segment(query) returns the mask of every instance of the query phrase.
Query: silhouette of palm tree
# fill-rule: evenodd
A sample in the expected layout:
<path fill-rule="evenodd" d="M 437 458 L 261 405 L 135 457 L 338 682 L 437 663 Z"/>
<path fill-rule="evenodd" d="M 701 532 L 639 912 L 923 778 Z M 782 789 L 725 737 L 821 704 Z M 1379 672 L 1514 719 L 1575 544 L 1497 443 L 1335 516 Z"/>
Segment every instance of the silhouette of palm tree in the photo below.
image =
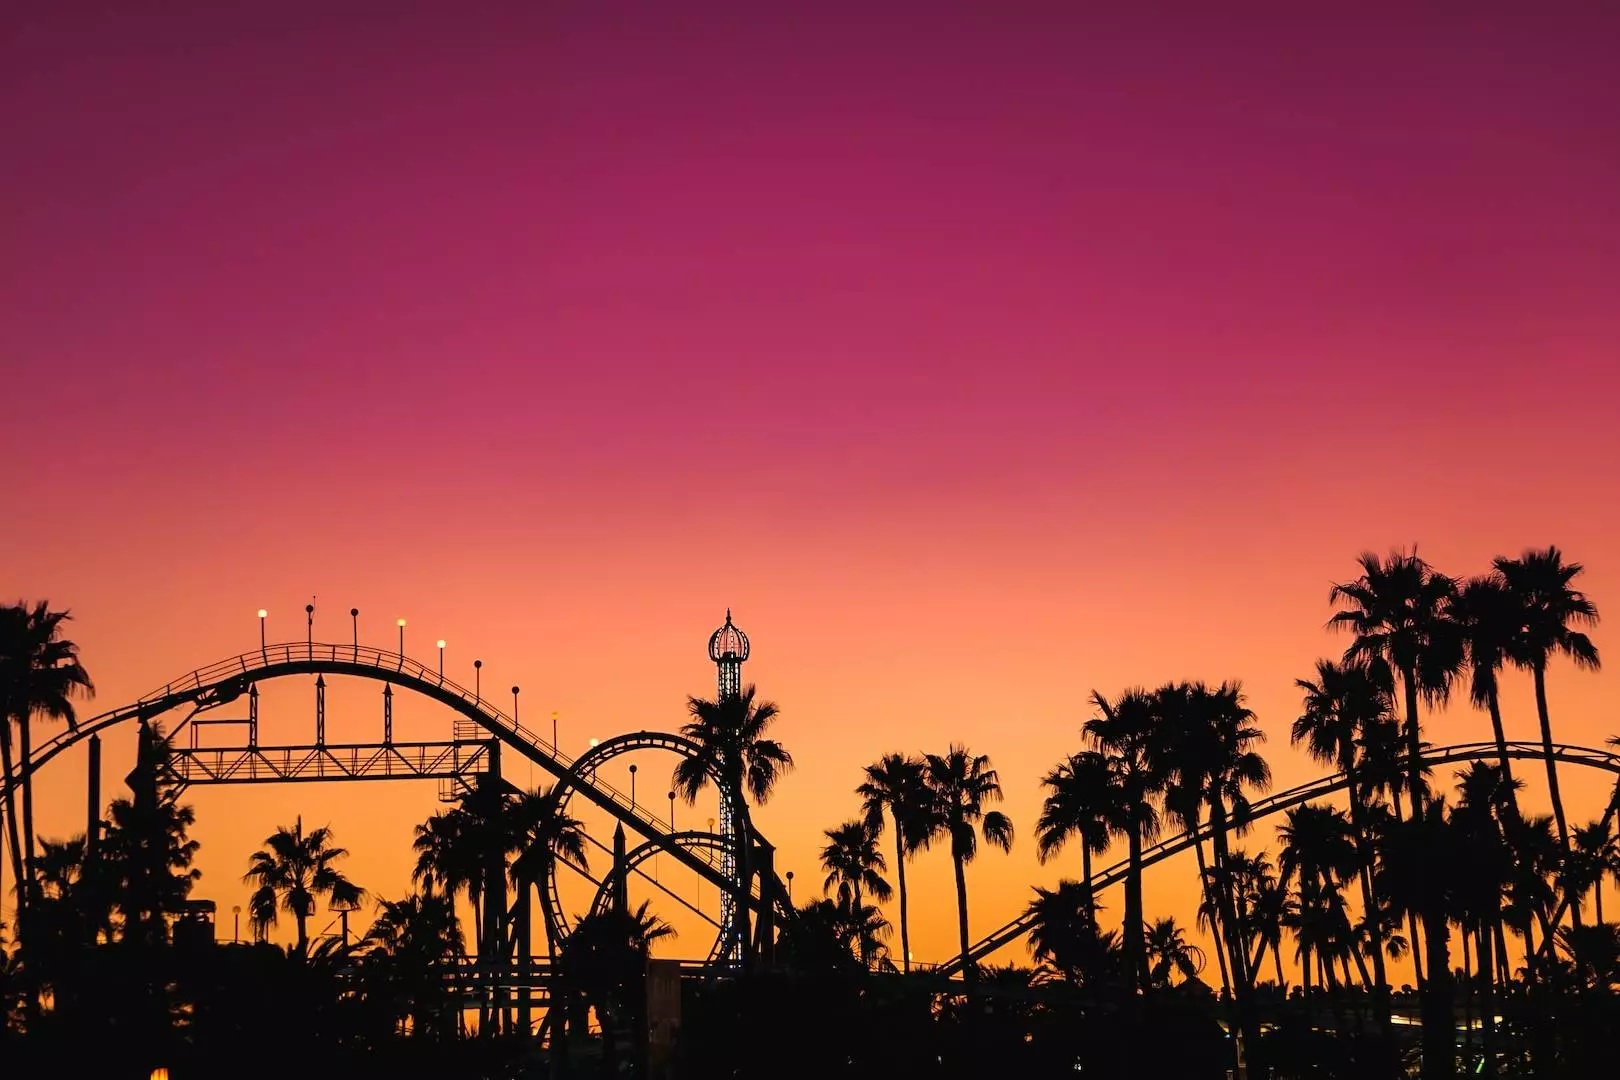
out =
<path fill-rule="evenodd" d="M 691 805 L 708 785 L 712 771 L 720 777 L 721 797 L 733 806 L 737 868 L 736 925 L 738 953 L 746 967 L 749 962 L 749 940 L 752 824 L 748 795 L 758 804 L 766 803 L 780 778 L 793 767 L 793 758 L 780 742 L 765 736 L 780 713 L 774 701 L 756 701 L 756 687 L 747 684 L 738 694 L 727 694 L 713 701 L 694 697 L 687 700 L 691 721 L 682 728 L 682 734 L 698 745 L 698 753 L 681 761 L 674 770 L 672 787 Z"/>
<path fill-rule="evenodd" d="M 32 752 L 32 722 L 35 715 L 76 726 L 74 699 L 93 697 L 95 687 L 79 660 L 77 644 L 61 636 L 63 624 L 72 618 L 68 611 L 51 611 L 44 600 L 29 608 L 24 602 L 0 607 L 0 764 L 6 780 L 6 816 L 10 833 L 14 873 L 18 882 L 19 923 L 25 921 L 27 905 L 35 893 L 33 867 L 36 839 L 33 821 L 33 777 L 28 768 Z M 19 778 L 22 796 L 21 845 L 14 793 Z M 12 761 L 11 724 L 16 723 L 19 732 L 18 761 Z"/>
<path fill-rule="evenodd" d="M 887 816 L 892 823 L 895 841 L 902 971 L 910 972 L 908 901 L 906 878 L 906 861 L 922 843 L 920 839 L 931 831 L 929 816 L 933 808 L 928 794 L 924 762 L 899 753 L 892 753 L 865 767 L 865 780 L 855 791 L 861 797 L 866 824 L 875 836 L 880 836 Z"/>
<path fill-rule="evenodd" d="M 1084 728 L 1104 757 L 1112 777 L 1112 784 L 1123 794 L 1119 806 L 1123 816 L 1107 820 L 1110 831 L 1127 839 L 1128 855 L 1122 937 L 1130 985 L 1145 989 L 1146 969 L 1141 876 L 1143 843 L 1157 836 L 1160 818 L 1155 799 L 1165 786 L 1165 777 L 1157 770 L 1153 755 L 1153 734 L 1157 718 L 1152 697 L 1144 690 L 1130 689 L 1111 702 L 1095 691 L 1091 701 L 1098 714 L 1087 721 Z"/>
<path fill-rule="evenodd" d="M 1358 558 L 1363 572 L 1356 581 L 1332 586 L 1329 601 L 1346 605 L 1331 617 L 1329 625 L 1350 630 L 1356 635 L 1344 658 L 1386 663 L 1401 679 L 1406 711 L 1407 781 L 1412 817 L 1420 832 L 1427 799 L 1423 776 L 1421 724 L 1418 712 L 1419 697 L 1433 703 L 1445 701 L 1465 656 L 1462 634 L 1449 609 L 1458 589 L 1454 580 L 1437 572 L 1415 554 L 1397 551 L 1382 559 L 1369 551 Z M 1421 862 L 1413 864 L 1418 912 L 1422 919 L 1427 978 L 1419 985 L 1423 993 L 1423 1069 L 1426 1080 L 1453 1075 L 1455 1055 L 1449 949 L 1449 923 L 1437 883 L 1428 882 Z"/>
<path fill-rule="evenodd" d="M 938 828 L 935 834 L 948 838 L 954 866 L 958 907 L 959 940 L 964 979 L 974 979 L 968 924 L 968 906 L 964 866 L 975 859 L 981 832 L 985 842 L 1009 852 L 1015 835 L 1011 820 L 1000 811 L 986 809 L 986 804 L 1001 801 L 1002 793 L 997 774 L 988 756 L 971 754 L 965 746 L 953 744 L 944 755 L 927 755 L 926 775 L 937 813 Z"/>
<path fill-rule="evenodd" d="M 1184 981 L 1197 978 L 1206 963 L 1203 950 L 1186 940 L 1185 931 L 1173 918 L 1164 918 L 1154 922 L 1145 935 L 1145 945 L 1150 964 L 1149 979 L 1156 986 L 1166 988 L 1172 986 L 1174 976 L 1179 974 Z"/>
<path fill-rule="evenodd" d="M 1577 902 L 1589 889 L 1593 894 L 1595 919 L 1600 924 L 1604 922 L 1602 895 L 1603 878 L 1615 873 L 1620 866 L 1620 844 L 1610 832 L 1607 819 L 1599 818 L 1573 830 L 1573 849 L 1567 872 L 1571 875 Z"/>
<path fill-rule="evenodd" d="M 565 812 L 557 785 L 517 794 L 505 801 L 505 815 L 510 836 L 509 849 L 517 854 L 510 867 L 512 883 L 519 892 L 519 901 L 526 910 L 531 906 L 533 890 L 549 877 L 557 860 L 563 859 L 583 869 L 588 867 L 585 825 Z M 548 925 L 544 927 L 548 954 L 555 958 L 554 928 Z"/>
<path fill-rule="evenodd" d="M 1095 986 L 1113 983 L 1123 971 L 1117 934 L 1098 931 L 1095 916 L 1096 905 L 1090 889 L 1083 883 L 1063 879 L 1054 891 L 1038 887 L 1026 911 L 1032 920 L 1028 941 L 1034 958 L 1062 978 L 1078 985 Z"/>
<path fill-rule="evenodd" d="M 280 827 L 264 840 L 265 847 L 251 855 L 250 867 L 243 880 L 258 887 L 249 900 L 252 923 L 261 933 L 277 923 L 277 905 L 295 916 L 297 927 L 296 951 L 302 956 L 308 953 L 307 921 L 313 914 L 317 897 L 326 896 L 331 903 L 356 906 L 364 899 L 365 891 L 354 884 L 332 864 L 348 855 L 347 850 L 333 845 L 331 828 L 323 827 L 304 833 L 300 814 L 292 828 Z"/>
<path fill-rule="evenodd" d="M 1346 776 L 1352 831 L 1355 841 L 1365 923 L 1372 935 L 1370 951 L 1377 988 L 1381 991 L 1387 986 L 1382 935 L 1383 920 L 1373 885 L 1374 860 L 1363 786 L 1357 774 L 1356 748 L 1364 732 L 1387 719 L 1391 711 L 1390 686 L 1384 671 L 1363 661 L 1339 663 L 1324 659 L 1317 662 L 1317 681 L 1296 680 L 1296 686 L 1304 692 L 1303 710 L 1292 726 L 1292 743 L 1304 743 L 1312 759 L 1336 768 Z M 1387 1001 L 1380 992 L 1381 1021 L 1387 1025 Z"/>
<path fill-rule="evenodd" d="M 463 936 L 452 896 L 418 892 L 396 901 L 380 900 L 376 919 L 366 933 L 363 942 L 374 947 L 367 960 L 382 982 L 389 1012 L 396 1024 L 408 1018 L 412 1031 L 418 1034 L 443 1033 L 451 1027 L 447 1016 L 452 1001 L 441 965 L 463 956 Z"/>
<path fill-rule="evenodd" d="M 853 913 L 863 909 L 862 898 L 864 892 L 880 902 L 888 900 L 894 891 L 881 873 L 886 869 L 886 861 L 877 844 L 877 837 L 864 820 L 855 820 L 823 832 L 828 842 L 819 853 L 822 867 L 827 872 L 823 885 L 824 891 L 837 891 L 841 901 L 846 903 Z M 870 954 L 862 952 L 861 957 L 863 963 L 870 959 Z"/>
<path fill-rule="evenodd" d="M 1071 756 L 1048 772 L 1040 781 L 1046 793 L 1036 827 L 1038 859 L 1044 863 L 1064 847 L 1071 837 L 1080 841 L 1082 869 L 1081 887 L 1085 895 L 1084 910 L 1094 923 L 1096 905 L 1093 890 L 1092 856 L 1105 854 L 1110 844 L 1110 821 L 1125 821 L 1130 813 L 1123 800 L 1123 790 L 1112 783 L 1112 776 L 1106 756 L 1096 751 L 1085 751 Z"/>
<path fill-rule="evenodd" d="M 1518 597 L 1511 593 L 1499 571 L 1473 578 L 1463 583 L 1451 605 L 1451 611 L 1461 630 L 1471 673 L 1470 696 L 1473 703 L 1486 709 L 1490 717 L 1498 750 L 1498 764 L 1504 777 L 1512 781 L 1511 760 L 1508 756 L 1499 696 L 1500 671 L 1512 658 L 1523 624 L 1523 609 Z"/>
<path fill-rule="evenodd" d="M 1564 563 L 1562 553 L 1555 545 L 1542 550 L 1527 550 L 1517 559 L 1499 557 L 1493 562 L 1507 592 L 1516 600 L 1522 622 L 1511 652 L 1515 663 L 1532 671 L 1549 787 L 1559 841 L 1566 855 L 1572 850 L 1558 779 L 1546 694 L 1546 666 L 1555 655 L 1566 655 L 1579 667 L 1596 670 L 1601 666 L 1598 652 L 1588 636 L 1573 627 L 1595 625 L 1598 620 L 1597 608 L 1583 593 L 1572 587 L 1572 581 L 1584 572 L 1581 563 Z M 1572 906 L 1572 913 L 1578 922 L 1578 908 Z"/>

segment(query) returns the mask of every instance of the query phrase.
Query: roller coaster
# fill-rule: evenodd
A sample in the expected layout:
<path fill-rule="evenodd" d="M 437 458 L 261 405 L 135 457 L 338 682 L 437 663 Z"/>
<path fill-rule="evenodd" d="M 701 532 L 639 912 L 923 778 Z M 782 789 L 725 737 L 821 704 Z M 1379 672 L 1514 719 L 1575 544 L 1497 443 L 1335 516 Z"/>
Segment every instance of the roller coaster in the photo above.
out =
<path fill-rule="evenodd" d="M 633 873 L 714 925 L 717 933 L 706 958 L 682 960 L 683 971 L 712 978 L 737 968 L 735 910 L 742 903 L 757 917 L 747 951 L 750 962 L 771 964 L 776 924 L 794 914 L 786 887 L 775 872 L 772 846 L 756 834 L 750 859 L 735 860 L 735 838 L 724 831 L 680 829 L 659 814 L 603 779 L 600 766 L 618 755 L 649 749 L 694 758 L 699 748 L 683 736 L 653 729 L 609 737 L 574 759 L 487 700 L 479 688 L 467 689 L 401 651 L 310 641 L 266 645 L 191 672 L 127 704 L 76 724 L 35 747 L 16 778 L 32 775 L 72 746 L 130 721 L 147 731 L 164 715 L 190 709 L 155 745 L 159 783 L 174 787 L 285 782 L 435 779 L 466 791 L 484 779 L 501 783 L 502 753 L 515 753 L 553 776 L 564 801 L 583 798 L 642 839 L 631 849 L 588 836 L 595 848 L 615 853 L 614 875 L 598 879 L 582 867 L 559 859 L 539 891 L 544 922 L 553 942 L 571 931 L 557 878 L 566 869 L 597 886 L 590 910 L 602 910 L 611 900 L 613 880 Z M 508 907 L 502 884 L 485 898 L 488 926 L 479 954 L 450 975 L 462 984 L 515 991 L 523 1004 L 542 999 L 549 966 L 531 947 L 526 893 Z M 258 686 L 271 680 L 316 676 L 316 739 L 307 745 L 265 746 L 258 741 Z M 328 743 L 325 738 L 325 677 L 351 676 L 383 683 L 383 739 L 374 743 Z M 434 742 L 403 742 L 393 739 L 392 711 L 395 689 L 423 696 L 454 711 L 453 738 Z M 696 904 L 644 873 L 643 863 L 664 852 L 729 898 L 720 920 L 710 919 Z M 1257 801 L 1245 820 L 1253 822 L 1345 789 L 1346 778 L 1338 772 Z M 1559 743 L 1551 755 L 1558 762 L 1620 774 L 1620 753 Z M 1034 919 L 1025 913 L 973 944 L 967 957 L 975 964 L 1029 933 Z M 1473 742 L 1424 750 L 1424 763 L 1431 767 L 1497 757 L 1495 742 Z M 1165 838 L 1142 851 L 1144 869 L 1188 849 L 1213 835 L 1209 826 Z M 200 746 L 198 734 L 210 724 L 247 727 L 245 746 Z M 1124 879 L 1128 864 L 1120 861 L 1092 877 L 1098 892 Z M 247 697 L 248 718 L 215 720 L 207 713 Z M 1544 758 L 1540 743 L 1512 742 L 1506 748 L 1512 758 Z M 961 956 L 933 969 L 936 976 L 960 976 Z M 738 865 L 750 866 L 748 882 L 737 880 Z M 91 805 L 100 782 L 93 765 Z"/>

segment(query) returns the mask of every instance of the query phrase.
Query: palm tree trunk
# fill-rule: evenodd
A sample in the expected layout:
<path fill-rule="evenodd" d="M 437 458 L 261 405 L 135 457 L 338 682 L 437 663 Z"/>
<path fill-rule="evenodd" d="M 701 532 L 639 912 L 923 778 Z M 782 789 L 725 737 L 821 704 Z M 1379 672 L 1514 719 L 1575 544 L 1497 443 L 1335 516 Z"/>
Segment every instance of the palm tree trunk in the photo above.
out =
<path fill-rule="evenodd" d="M 1501 713 L 1497 688 L 1493 684 L 1487 692 L 1487 704 L 1493 727 L 1493 731 L 1499 754 L 1499 763 L 1506 786 L 1509 801 L 1517 812 L 1516 796 L 1514 792 L 1511 762 L 1507 749 L 1504 724 Z"/>
<path fill-rule="evenodd" d="M 5 812 L 6 826 L 9 832 L 9 844 L 14 878 L 18 883 L 16 907 L 16 921 L 20 924 L 23 920 L 23 915 L 26 899 L 20 886 L 23 876 L 22 850 L 17 819 L 15 792 L 18 772 L 13 763 L 10 717 L 0 713 L 0 758 L 6 782 L 5 793 Z M 13 929 L 20 933 L 22 929 L 19 925 Z"/>
<path fill-rule="evenodd" d="M 1084 890 L 1085 908 L 1085 915 L 1089 927 L 1094 933 L 1096 925 L 1096 906 L 1093 888 L 1093 881 L 1091 852 L 1089 844 L 1082 840 L 1082 877 Z"/>
<path fill-rule="evenodd" d="M 1274 967 L 1280 993 L 1286 997 L 1287 985 L 1281 958 L 1281 947 L 1279 941 L 1277 946 L 1273 951 Z M 1259 959 L 1257 955 L 1257 964 Z"/>
<path fill-rule="evenodd" d="M 975 977 L 970 956 L 971 947 L 969 935 L 968 910 L 964 863 L 959 854 L 953 851 L 953 858 L 958 905 L 958 924 L 962 971 L 964 981 L 973 982 Z"/>
<path fill-rule="evenodd" d="M 26 893 L 30 903 L 34 898 L 36 883 L 34 872 L 36 841 L 33 816 L 33 777 L 29 769 L 31 758 L 31 727 L 30 716 L 25 703 L 24 707 L 18 710 L 19 746 L 23 802 L 22 821 L 24 852 L 24 872 L 17 884 L 19 895 Z"/>
<path fill-rule="evenodd" d="M 1224 943 L 1218 902 L 1213 895 L 1214 889 L 1204 855 L 1202 840 L 1197 837 L 1199 822 L 1195 817 L 1188 825 L 1195 839 L 1194 845 L 1204 903 L 1210 912 L 1210 930 L 1218 963 L 1218 968 L 1224 993 L 1235 1001 L 1236 991 L 1229 973 L 1229 963 Z"/>
<path fill-rule="evenodd" d="M 300 911 L 295 913 L 297 932 L 296 946 L 300 956 L 307 956 L 308 940 L 306 926 L 308 916 Z"/>
<path fill-rule="evenodd" d="M 737 882 L 733 883 L 735 890 L 734 912 L 738 945 L 738 958 L 741 971 L 748 972 L 752 966 L 750 929 L 751 915 L 751 824 L 746 804 L 741 797 L 742 781 L 740 775 L 737 779 L 738 805 L 734 814 L 734 841 L 736 845 Z"/>
<path fill-rule="evenodd" d="M 1533 665 L 1534 687 L 1550 795 L 1561 847 L 1566 858 L 1571 854 L 1571 847 L 1564 809 L 1560 793 L 1556 763 L 1553 756 L 1553 743 L 1545 687 L 1545 662 L 1541 661 Z M 1571 921 L 1574 926 L 1581 926 L 1579 897 L 1572 882 L 1567 888 Z M 25 721 L 23 725 L 25 755 L 27 726 Z M 27 789 L 25 785 L 25 816 L 27 812 Z"/>
<path fill-rule="evenodd" d="M 1464 987 L 1463 1004 L 1463 1055 L 1465 1064 L 1470 1053 L 1473 1039 L 1473 1018 L 1475 1014 L 1475 991 L 1473 977 L 1469 934 L 1465 922 L 1460 937 L 1460 945 Z"/>
<path fill-rule="evenodd" d="M 1128 868 L 1125 886 L 1124 922 L 1123 931 L 1128 973 L 1132 987 L 1145 990 L 1144 929 L 1142 922 L 1141 841 L 1139 829 L 1134 823 L 1128 831 Z"/>
<path fill-rule="evenodd" d="M 1476 927 L 1476 953 L 1478 957 L 1479 979 L 1481 998 L 1481 1042 L 1483 1063 L 1479 1071 L 1481 1075 L 1491 1076 L 1495 1074 L 1496 1049 L 1495 1014 L 1495 979 L 1492 937 L 1485 921 L 1481 920 Z"/>
<path fill-rule="evenodd" d="M 1360 864 L 1358 877 L 1362 895 L 1364 915 L 1370 931 L 1371 953 L 1374 980 L 1373 991 L 1380 1023 L 1387 1027 L 1389 1023 L 1381 914 L 1377 906 L 1371 875 L 1373 855 L 1365 826 L 1365 809 L 1357 782 L 1352 751 L 1345 768 L 1349 792 L 1349 806 Z"/>
<path fill-rule="evenodd" d="M 1423 1052 L 1423 1080 L 1450 1080 L 1455 1070 L 1454 1024 L 1451 1012 L 1451 992 L 1448 948 L 1449 926 L 1442 900 L 1430 886 L 1420 860 L 1415 868 L 1416 890 L 1422 907 L 1423 941 L 1427 964 L 1427 978 L 1422 988 Z M 1426 790 L 1421 771 L 1421 739 L 1415 669 L 1409 668 L 1402 672 L 1407 712 L 1406 734 L 1408 746 L 1408 781 L 1413 822 L 1421 826 L 1426 816 Z"/>
<path fill-rule="evenodd" d="M 906 847 L 899 810 L 896 806 L 893 813 L 897 855 L 897 866 L 899 917 L 902 955 L 902 972 L 909 975 L 911 953 L 909 945 L 908 899 L 905 868 L 906 856 Z"/>

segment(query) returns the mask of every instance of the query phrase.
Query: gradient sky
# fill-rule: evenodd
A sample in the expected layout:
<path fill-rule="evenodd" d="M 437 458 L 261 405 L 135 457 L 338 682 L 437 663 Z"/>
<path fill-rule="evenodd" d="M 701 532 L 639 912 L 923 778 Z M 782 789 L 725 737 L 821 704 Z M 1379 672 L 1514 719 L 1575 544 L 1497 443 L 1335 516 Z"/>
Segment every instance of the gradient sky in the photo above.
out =
<path fill-rule="evenodd" d="M 387 646 L 404 615 L 415 655 L 446 637 L 451 672 L 522 685 L 525 720 L 561 711 L 564 749 L 623 730 L 679 724 L 684 694 L 713 689 L 703 642 L 729 604 L 756 644 L 748 674 L 784 706 L 781 734 L 800 764 L 758 819 L 808 893 L 819 831 L 853 813 L 860 766 L 883 752 L 965 740 L 999 766 L 1020 842 L 970 870 L 974 933 L 997 926 L 1076 861 L 1039 868 L 1030 839 L 1041 772 L 1077 745 L 1088 692 L 1176 678 L 1242 678 L 1268 733 L 1279 787 L 1320 771 L 1286 747 L 1299 676 L 1344 645 L 1323 631 L 1328 583 L 1352 575 L 1357 551 L 1409 543 L 1453 574 L 1549 541 L 1590 565 L 1585 587 L 1602 608 L 1620 604 L 1620 438 L 1619 20 L 1601 5 L 1220 5 L 1128 17 L 1070 4 L 481 4 L 16 4 L 0 29 L 0 348 L 6 421 L 0 425 L 0 592 L 68 606 L 103 709 L 256 643 L 255 609 L 271 609 L 271 638 L 301 639 L 300 608 L 317 595 L 317 636 L 346 641 L 352 604 L 368 641 Z M 431 784 L 195 790 L 203 897 L 240 904 L 247 853 L 295 811 L 338 830 L 357 881 L 386 896 L 405 891 L 411 825 L 437 806 Z M 1550 686 L 1556 732 L 1592 744 L 1619 730 L 1608 675 L 1557 667 Z M 938 960 L 954 947 L 949 861 L 936 852 L 916 862 L 913 951 Z M 38 794 L 42 832 L 82 829 L 83 776 L 63 758 Z M 370 738 L 378 724 L 374 685 L 334 687 L 332 737 Z M 309 738 L 308 686 L 268 697 L 264 741 Z M 1192 876 L 1177 868 L 1150 877 L 1148 912 L 1192 921 Z M 1429 724 L 1435 742 L 1488 736 L 1484 717 L 1459 704 Z M 1511 735 L 1535 732 L 1527 682 L 1511 681 L 1505 704 Z M 442 737 L 450 717 L 419 702 L 406 706 L 410 731 Z M 1595 814 L 1600 781 L 1570 778 L 1572 817 Z M 128 767 L 130 740 L 109 743 L 108 786 Z"/>

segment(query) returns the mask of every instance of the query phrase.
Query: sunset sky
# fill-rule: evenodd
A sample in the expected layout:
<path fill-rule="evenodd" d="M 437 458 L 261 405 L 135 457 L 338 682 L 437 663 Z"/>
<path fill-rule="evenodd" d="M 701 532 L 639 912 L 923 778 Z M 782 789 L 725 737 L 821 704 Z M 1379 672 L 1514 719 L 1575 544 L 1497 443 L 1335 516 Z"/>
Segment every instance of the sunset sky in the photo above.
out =
<path fill-rule="evenodd" d="M 303 640 L 302 607 L 316 597 L 316 638 L 345 641 L 357 605 L 363 640 L 387 647 L 406 616 L 408 652 L 428 661 L 442 636 L 453 676 L 521 690 L 523 717 L 538 729 L 559 710 L 564 750 L 622 731 L 681 723 L 684 695 L 714 690 L 704 642 L 729 606 L 755 643 L 746 676 L 783 707 L 780 734 L 799 764 L 758 818 L 802 899 L 816 888 L 819 833 L 854 814 L 861 766 L 886 751 L 966 742 L 998 766 L 1019 837 L 1011 856 L 985 853 L 968 874 L 975 937 L 1022 910 L 1031 885 L 1078 873 L 1078 855 L 1039 867 L 1031 838 L 1041 773 L 1078 746 L 1088 693 L 1176 679 L 1243 679 L 1282 788 L 1321 772 L 1287 745 L 1299 676 L 1346 644 L 1325 631 L 1329 582 L 1354 576 L 1357 552 L 1408 544 L 1455 575 L 1550 541 L 1590 567 L 1582 582 L 1599 607 L 1620 617 L 1620 138 L 1620 19 L 1599 5 L 1232 4 L 1127 18 L 1072 4 L 37 4 L 10 5 L 0 37 L 0 401 L 0 595 L 67 606 L 102 710 L 257 643 L 256 609 L 270 609 L 270 639 Z M 243 904 L 246 857 L 279 822 L 331 823 L 357 881 L 385 897 L 407 891 L 411 826 L 439 805 L 431 783 L 194 789 L 202 897 Z M 1558 665 L 1549 679 L 1555 733 L 1591 746 L 1620 731 L 1614 675 Z M 944 960 L 955 941 L 950 862 L 938 851 L 915 862 L 913 952 Z M 83 829 L 83 757 L 63 757 L 39 782 L 40 832 Z M 375 684 L 333 686 L 331 738 L 371 739 L 379 727 Z M 308 740 L 313 691 L 299 679 L 268 700 L 263 742 Z M 1177 865 L 1149 876 L 1147 913 L 1193 921 L 1193 871 Z M 1489 721 L 1460 702 L 1428 723 L 1437 744 L 1489 737 Z M 1513 677 L 1504 702 L 1511 736 L 1536 733 L 1529 681 Z M 418 700 L 400 704 L 412 733 L 446 738 L 451 714 Z M 1569 776 L 1571 817 L 1595 817 L 1607 778 Z M 107 795 L 128 769 L 133 739 L 108 741 Z M 662 795 L 670 759 L 645 758 L 642 789 Z"/>

